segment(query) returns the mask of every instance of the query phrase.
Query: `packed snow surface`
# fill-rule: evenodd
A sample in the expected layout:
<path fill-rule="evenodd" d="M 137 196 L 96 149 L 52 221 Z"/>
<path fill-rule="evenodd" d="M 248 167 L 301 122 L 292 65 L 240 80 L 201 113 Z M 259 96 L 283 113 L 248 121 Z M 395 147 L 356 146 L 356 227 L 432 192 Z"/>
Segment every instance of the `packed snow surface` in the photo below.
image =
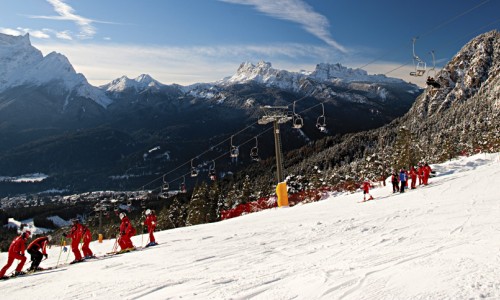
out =
<path fill-rule="evenodd" d="M 489 155 L 482 154 L 432 166 L 438 176 L 430 179 L 430 185 L 394 195 L 389 185 L 371 190 L 376 200 L 360 203 L 363 197 L 360 192 L 328 198 L 320 202 L 287 208 L 278 208 L 210 224 L 175 229 L 155 233 L 160 245 L 113 257 L 67 266 L 37 274 L 1 282 L 2 299 L 159 299 L 482 299 L 500 299 L 500 199 L 497 185 L 500 174 L 499 154 Z M 54 245 L 49 251 L 49 259 L 42 262 L 41 267 L 55 266 L 60 254 L 60 247 Z M 93 243 L 91 247 L 97 255 L 112 251 L 114 240 L 105 240 L 103 244 Z M 147 235 L 134 237 L 133 241 L 138 246 L 147 242 Z M 61 253 L 61 262 L 71 261 L 74 256 Z M 6 253 L 1 254 L 0 265 L 6 262 Z"/>

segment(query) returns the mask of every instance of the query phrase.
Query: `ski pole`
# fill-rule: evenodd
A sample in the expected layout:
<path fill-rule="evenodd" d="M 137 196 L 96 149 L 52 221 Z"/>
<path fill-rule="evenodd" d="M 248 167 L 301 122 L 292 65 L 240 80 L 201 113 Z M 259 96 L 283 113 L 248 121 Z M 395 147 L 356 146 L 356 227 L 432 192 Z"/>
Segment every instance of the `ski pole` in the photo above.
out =
<path fill-rule="evenodd" d="M 57 264 L 56 262 L 56 267 L 57 269 L 60 260 L 64 245 L 63 246 L 64 238 L 65 237 L 61 237 L 61 242 L 60 253 L 58 257 Z"/>

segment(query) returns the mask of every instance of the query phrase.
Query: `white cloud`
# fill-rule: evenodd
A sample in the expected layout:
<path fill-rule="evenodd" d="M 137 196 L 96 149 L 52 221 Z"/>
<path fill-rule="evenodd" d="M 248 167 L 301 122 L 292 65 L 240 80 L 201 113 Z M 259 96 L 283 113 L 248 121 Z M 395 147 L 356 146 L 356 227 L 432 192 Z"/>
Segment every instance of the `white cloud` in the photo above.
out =
<path fill-rule="evenodd" d="M 0 28 L 0 33 L 2 33 L 15 36 L 24 35 L 27 33 L 29 33 L 31 37 L 42 39 L 49 39 L 50 37 L 51 36 L 47 33 L 51 30 L 46 29 L 40 30 L 34 30 L 27 28 L 17 27 L 16 29 L 8 28 Z"/>
<path fill-rule="evenodd" d="M 302 0 L 275 0 L 271 1 L 267 0 L 218 0 L 220 1 L 229 3 L 254 6 L 257 10 L 273 17 L 298 23 L 307 31 L 322 40 L 329 45 L 334 47 L 343 52 L 346 53 L 347 49 L 332 38 L 329 29 L 329 22 L 326 17 L 314 11 L 313 8 Z"/>
<path fill-rule="evenodd" d="M 73 40 L 73 39 L 70 32 L 68 31 L 63 31 L 61 32 L 56 32 L 56 37 L 60 39 L 67 40 Z"/>
<path fill-rule="evenodd" d="M 54 8 L 55 12 L 59 14 L 59 16 L 30 16 L 30 18 L 34 18 L 54 20 L 71 21 L 76 23 L 80 30 L 78 37 L 82 39 L 87 39 L 92 38 L 96 33 L 96 28 L 91 24 L 97 21 L 80 16 L 76 14 L 73 8 L 67 4 L 62 0 L 47 0 Z M 64 34 L 61 36 L 70 37 Z"/>
<path fill-rule="evenodd" d="M 16 36 L 23 35 L 24 33 L 20 31 L 15 29 L 7 28 L 0 27 L 0 33 L 6 34 L 9 35 Z"/>

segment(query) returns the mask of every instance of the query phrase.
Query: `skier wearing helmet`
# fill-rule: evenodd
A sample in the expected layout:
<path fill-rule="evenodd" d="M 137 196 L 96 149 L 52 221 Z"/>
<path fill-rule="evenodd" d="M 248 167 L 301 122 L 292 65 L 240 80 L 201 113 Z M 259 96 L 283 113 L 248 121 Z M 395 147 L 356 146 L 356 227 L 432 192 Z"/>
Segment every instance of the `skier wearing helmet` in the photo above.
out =
<path fill-rule="evenodd" d="M 119 246 L 120 244 L 121 251 L 130 251 L 135 249 L 135 248 L 131 240 L 131 237 L 135 235 L 136 231 L 131 224 L 129 219 L 126 215 L 124 211 L 118 215 L 119 216 L 121 220 L 120 231 L 120 235 L 118 241 Z"/>
<path fill-rule="evenodd" d="M 147 226 L 149 234 L 149 238 L 150 242 L 146 245 L 146 247 L 158 245 L 157 244 L 155 240 L 154 233 L 156 226 L 157 222 L 157 218 L 153 210 L 147 209 L 145 213 L 146 217 L 146 218 L 143 224 Z"/>
<path fill-rule="evenodd" d="M 372 195 L 369 193 L 370 187 L 370 183 L 368 179 L 369 178 L 365 178 L 365 179 L 362 185 L 363 193 L 363 198 L 364 196 L 363 202 L 367 201 L 366 199 L 366 195 L 370 196 L 369 197 L 368 200 L 372 200 L 374 199 Z"/>
<path fill-rule="evenodd" d="M 69 233 L 63 233 L 63 236 L 67 238 L 71 238 L 72 239 L 71 244 L 71 248 L 75 258 L 70 264 L 78 263 L 83 261 L 83 258 L 79 249 L 79 244 L 82 238 L 82 226 L 79 222 L 79 220 L 75 218 L 71 220 L 73 224 L 71 228 Z"/>
<path fill-rule="evenodd" d="M 14 272 L 14 276 L 23 275 L 26 273 L 22 271 L 22 269 L 26 261 L 25 252 L 25 244 L 29 237 L 30 237 L 31 233 L 30 231 L 26 230 L 14 239 L 11 244 L 8 251 L 8 259 L 7 263 L 0 271 L 0 279 L 6 279 L 10 278 L 4 275 L 13 263 L 15 259 L 20 260 L 20 261 Z"/>
<path fill-rule="evenodd" d="M 30 254 L 32 263 L 30 268 L 27 270 L 31 271 L 44 270 L 41 268 L 39 268 L 39 265 L 42 260 L 43 257 L 48 258 L 48 255 L 46 251 L 47 244 L 51 241 L 52 237 L 50 235 L 46 236 L 39 237 L 32 241 L 27 248 L 27 252 Z"/>

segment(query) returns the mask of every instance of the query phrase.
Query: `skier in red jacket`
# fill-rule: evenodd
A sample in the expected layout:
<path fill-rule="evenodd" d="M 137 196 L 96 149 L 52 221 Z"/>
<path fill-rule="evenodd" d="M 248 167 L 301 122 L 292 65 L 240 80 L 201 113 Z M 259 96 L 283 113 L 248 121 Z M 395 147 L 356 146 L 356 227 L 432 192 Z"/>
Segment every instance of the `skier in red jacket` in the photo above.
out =
<path fill-rule="evenodd" d="M 48 236 L 40 237 L 32 241 L 27 248 L 27 252 L 30 254 L 32 263 L 29 269 L 27 270 L 31 271 L 44 270 L 40 268 L 39 269 L 39 265 L 42 260 L 43 257 L 48 258 L 48 255 L 46 251 L 46 247 L 49 242 L 52 238 L 49 234 Z"/>
<path fill-rule="evenodd" d="M 366 177 L 364 182 L 362 186 L 363 190 L 364 198 L 363 202 L 366 201 L 366 196 L 368 193 L 369 197 L 368 200 L 372 200 L 374 199 L 370 193 L 369 192 L 370 187 L 370 183 Z"/>
<path fill-rule="evenodd" d="M 426 185 L 428 184 L 428 180 L 432 171 L 431 167 L 426 163 L 423 168 L 423 181 L 424 185 Z"/>
<path fill-rule="evenodd" d="M 135 249 L 135 248 L 131 240 L 131 237 L 135 235 L 136 231 L 131 224 L 129 219 L 123 211 L 119 216 L 121 220 L 120 231 L 120 235 L 118 240 L 118 244 L 119 244 L 122 251 L 132 250 Z"/>
<path fill-rule="evenodd" d="M 419 185 L 422 185 L 423 183 L 424 172 L 424 168 L 422 163 L 419 163 L 418 167 L 417 172 L 419 183 Z"/>
<path fill-rule="evenodd" d="M 411 189 L 415 189 L 416 188 L 417 172 L 414 166 L 411 166 L 410 170 L 409 175 L 411 179 Z"/>
<path fill-rule="evenodd" d="M 0 279 L 5 279 L 9 278 L 4 275 L 13 263 L 15 259 L 21 260 L 20 261 L 14 272 L 14 276 L 23 275 L 26 273 L 22 271 L 22 269 L 26 261 L 25 252 L 25 243 L 28 239 L 31 234 L 31 232 L 27 230 L 13 240 L 9 248 L 8 253 L 8 259 L 7 263 L 0 271 Z"/>
<path fill-rule="evenodd" d="M 150 242 L 146 245 L 146 247 L 158 245 L 157 244 L 155 240 L 154 233 L 156 226 L 157 222 L 157 218 L 153 211 L 149 209 L 147 209 L 145 213 L 146 214 L 146 218 L 144 222 L 144 225 L 146 225 L 148 229 Z"/>
<path fill-rule="evenodd" d="M 89 245 L 92 240 L 92 234 L 89 228 L 83 225 L 81 225 L 82 229 L 82 236 L 83 242 L 82 249 L 83 255 L 85 259 L 93 258 L 95 256 L 94 255 L 89 246 Z"/>
<path fill-rule="evenodd" d="M 79 262 L 83 261 L 83 259 L 79 249 L 79 244 L 82 238 L 82 225 L 80 224 L 78 219 L 72 219 L 73 224 L 71 228 L 69 233 L 63 233 L 63 236 L 72 239 L 71 244 L 71 248 L 75 258 L 70 264 L 78 263 Z"/>

